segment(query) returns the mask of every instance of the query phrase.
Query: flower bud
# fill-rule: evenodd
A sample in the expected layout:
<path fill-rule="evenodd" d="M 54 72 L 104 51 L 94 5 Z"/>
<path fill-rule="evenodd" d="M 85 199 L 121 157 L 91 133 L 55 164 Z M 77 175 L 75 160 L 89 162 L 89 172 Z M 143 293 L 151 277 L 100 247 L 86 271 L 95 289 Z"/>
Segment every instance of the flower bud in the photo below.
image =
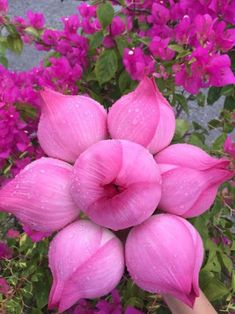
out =
<path fill-rule="evenodd" d="M 146 147 L 154 154 L 164 148 L 169 144 L 173 137 L 175 129 L 175 116 L 173 110 L 167 101 L 159 91 L 153 79 L 145 77 L 134 91 L 122 97 L 116 102 L 112 106 L 108 114 L 108 128 L 112 138 L 117 139 L 124 139 L 136 142 Z"/>
<path fill-rule="evenodd" d="M 62 228 L 77 218 L 80 212 L 70 195 L 69 189 L 70 183 L 69 179 L 71 174 L 72 166 L 62 161 L 51 158 L 41 158 L 28 165 L 12 180 L 3 187 L 0 191 L 0 210 L 8 212 L 15 215 L 21 222 L 36 231 L 47 232 L 52 232 Z"/>
<path fill-rule="evenodd" d="M 59 307 L 59 314 L 69 308 L 80 299 L 85 298 L 97 298 L 105 295 L 111 292 L 119 282 L 124 272 L 124 260 L 123 247 L 121 241 L 110 231 L 86 220 L 80 220 L 68 226 L 58 233 L 51 243 L 49 250 L 49 264 L 53 277 L 53 284 L 50 292 L 49 301 L 49 308 Z"/>
<path fill-rule="evenodd" d="M 61 159 L 68 162 L 74 162 L 80 154 L 91 145 L 107 137 L 106 116 L 107 116 L 106 112 L 102 106 L 94 100 L 88 97 L 79 95 L 74 96 L 68 95 L 66 96 L 51 90 L 45 89 L 41 94 L 43 99 L 42 106 L 42 112 L 39 123 L 38 130 L 38 137 L 41 146 L 48 156 Z"/>
<path fill-rule="evenodd" d="M 127 268 L 134 282 L 141 288 L 152 293 L 169 294 L 175 297 L 192 307 L 195 301 L 195 298 L 199 296 L 199 289 L 198 278 L 199 272 L 203 259 L 203 247 L 201 238 L 195 228 L 183 218 L 177 216 L 166 214 L 160 214 L 151 217 L 143 223 L 133 228 L 129 233 L 126 244 L 126 260 Z"/>
<path fill-rule="evenodd" d="M 210 156 L 201 149 L 195 146 L 187 144 L 175 144 L 169 146 L 165 149 L 156 155 L 155 159 L 161 171 L 162 179 L 162 196 L 159 205 L 160 209 L 167 212 L 185 217 L 192 217 L 197 216 L 208 210 L 213 203 L 215 199 L 219 185 L 232 177 L 232 172 L 226 169 L 230 161 L 223 159 L 217 159 Z"/>

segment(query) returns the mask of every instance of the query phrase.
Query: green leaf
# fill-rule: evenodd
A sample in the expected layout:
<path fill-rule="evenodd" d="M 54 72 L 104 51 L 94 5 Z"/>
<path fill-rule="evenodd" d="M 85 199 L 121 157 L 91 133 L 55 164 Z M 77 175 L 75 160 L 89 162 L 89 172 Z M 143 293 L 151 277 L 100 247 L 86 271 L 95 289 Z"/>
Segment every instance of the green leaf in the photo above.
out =
<path fill-rule="evenodd" d="M 233 270 L 233 263 L 231 259 L 225 254 L 221 252 L 219 252 L 219 254 L 222 260 L 223 265 L 224 265 L 227 270 L 229 274 L 231 274 Z"/>
<path fill-rule="evenodd" d="M 8 59 L 4 56 L 0 56 L 0 63 L 4 65 L 5 68 L 9 67 L 8 66 Z"/>
<path fill-rule="evenodd" d="M 199 93 L 196 97 L 198 105 L 202 107 L 205 105 L 205 101 L 206 97 L 205 94 L 201 93 Z"/>
<path fill-rule="evenodd" d="M 90 38 L 89 46 L 91 50 L 98 48 L 101 44 L 103 40 L 104 36 L 103 37 L 103 32 L 101 31 L 96 33 L 91 37 Z"/>
<path fill-rule="evenodd" d="M 99 5 L 97 10 L 97 14 L 99 21 L 101 24 L 103 29 L 105 29 L 111 22 L 114 16 L 114 10 L 111 4 L 106 2 L 106 3 L 101 4 Z"/>
<path fill-rule="evenodd" d="M 131 79 L 127 72 L 125 70 L 120 74 L 119 79 L 118 81 L 120 90 L 122 93 L 130 86 L 131 80 Z"/>
<path fill-rule="evenodd" d="M 208 124 L 209 129 L 219 128 L 217 127 L 219 127 L 221 122 L 219 122 L 221 121 L 217 119 L 213 119 L 209 121 Z"/>
<path fill-rule="evenodd" d="M 227 86 L 223 86 L 221 90 L 221 94 L 225 96 L 229 96 L 232 95 L 232 94 L 234 90 L 234 86 L 232 85 L 225 85 Z"/>
<path fill-rule="evenodd" d="M 232 277 L 232 284 L 231 282 L 233 292 L 235 293 L 235 270 L 233 270 Z"/>
<path fill-rule="evenodd" d="M 224 109 L 231 111 L 233 111 L 235 108 L 235 98 L 234 98 L 231 96 L 227 96 L 224 103 Z"/>
<path fill-rule="evenodd" d="M 198 136 L 200 135 L 195 133 L 191 135 L 189 140 L 188 143 L 194 145 L 195 145 L 202 148 L 203 150 L 205 147 L 205 146 L 200 136 Z"/>
<path fill-rule="evenodd" d="M 123 55 L 123 52 L 126 47 L 128 47 L 128 44 L 125 38 L 121 37 L 117 37 L 115 40 L 117 45 L 118 50 L 121 56 Z"/>
<path fill-rule="evenodd" d="M 37 38 L 39 38 L 40 34 L 39 34 L 38 30 L 33 27 L 26 27 L 25 30 L 26 33 Z"/>
<path fill-rule="evenodd" d="M 47 305 L 49 292 L 50 286 L 50 284 L 45 275 L 44 278 L 38 282 L 36 284 L 34 288 L 35 288 L 35 290 L 34 292 L 36 296 L 36 303 L 38 308 L 41 309 L 45 306 Z"/>
<path fill-rule="evenodd" d="M 16 53 L 16 54 L 20 54 L 23 48 L 23 43 L 19 35 L 8 35 L 7 38 L 8 45 L 9 49 Z"/>
<path fill-rule="evenodd" d="M 225 133 L 221 133 L 223 134 L 219 134 L 221 135 L 216 139 L 212 145 L 212 148 L 215 150 L 219 150 L 221 149 L 223 145 L 225 140 L 226 140 L 227 135 Z"/>
<path fill-rule="evenodd" d="M 100 85 L 111 80 L 114 76 L 117 70 L 118 64 L 118 62 L 116 54 L 114 50 L 107 49 L 109 50 L 104 50 L 104 51 L 99 57 L 96 63 L 95 68 L 95 72 L 98 82 L 99 80 Z"/>
<path fill-rule="evenodd" d="M 221 93 L 221 88 L 216 87 L 212 87 L 210 88 L 209 89 L 208 95 L 207 97 L 207 101 L 208 105 L 213 105 L 215 101 L 216 101 L 220 98 L 221 94 L 220 91 Z"/>
<path fill-rule="evenodd" d="M 206 239 L 208 236 L 208 229 L 207 224 L 208 222 L 207 213 L 205 214 L 191 219 L 191 221 L 202 237 L 204 239 Z"/>
<path fill-rule="evenodd" d="M 176 121 L 176 125 L 175 138 L 180 139 L 178 140 L 182 139 L 182 138 L 186 133 L 189 130 L 190 126 L 189 122 L 183 119 L 177 119 Z"/>
<path fill-rule="evenodd" d="M 183 47 L 177 44 L 172 44 L 168 45 L 168 49 L 169 47 L 170 49 L 179 53 L 183 53 L 185 51 Z"/>
<path fill-rule="evenodd" d="M 187 102 L 184 96 L 180 94 L 174 94 L 174 96 L 173 96 L 178 103 L 183 109 L 187 114 L 189 111 Z"/>
<path fill-rule="evenodd" d="M 219 300 L 228 294 L 229 292 L 228 288 L 221 282 L 218 279 L 214 278 L 213 278 L 209 281 L 208 281 L 203 290 L 203 291 L 211 302 L 218 300 Z"/>

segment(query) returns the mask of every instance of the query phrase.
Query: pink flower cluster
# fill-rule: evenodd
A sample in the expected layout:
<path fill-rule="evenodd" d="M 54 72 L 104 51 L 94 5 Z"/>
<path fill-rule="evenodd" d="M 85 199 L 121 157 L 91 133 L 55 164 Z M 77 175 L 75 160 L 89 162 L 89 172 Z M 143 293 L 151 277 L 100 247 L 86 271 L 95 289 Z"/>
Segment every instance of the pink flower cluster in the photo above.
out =
<path fill-rule="evenodd" d="M 184 217 L 198 216 L 210 208 L 214 201 L 219 185 L 232 177 L 234 173 L 228 169 L 229 160 L 213 158 L 197 147 L 187 144 L 179 144 L 169 145 L 175 132 L 175 117 L 171 106 L 158 90 L 154 80 L 145 77 L 134 91 L 122 97 L 114 103 L 108 113 L 99 103 L 87 96 L 66 96 L 46 88 L 41 94 L 43 102 L 38 129 L 38 136 L 41 146 L 49 157 L 43 157 L 29 164 L 11 181 L 0 190 L 0 210 L 14 214 L 23 223 L 37 231 L 50 233 L 62 229 L 51 242 L 49 250 L 49 264 L 53 277 L 53 283 L 49 298 L 49 308 L 58 308 L 60 313 L 66 310 L 82 299 L 91 299 L 100 297 L 109 293 L 116 287 L 123 275 L 125 264 L 132 279 L 140 288 L 153 293 L 170 294 L 192 307 L 199 294 L 198 275 L 203 259 L 203 247 L 201 239 L 197 231 Z M 124 246 L 115 232 L 132 227 L 127 237 L 124 255 Z M 86 215 L 87 219 L 78 219 L 81 211 Z M 159 209 L 165 213 L 158 214 Z"/>
<path fill-rule="evenodd" d="M 93 313 L 100 314 L 123 314 L 121 313 L 130 314 L 143 314 L 142 312 L 128 305 L 125 311 L 122 308 L 121 299 L 118 290 L 114 289 L 111 293 L 112 299 L 112 301 L 102 300 L 98 301 L 96 305 L 95 309 L 85 300 L 83 299 L 79 301 L 77 305 L 73 306 L 72 308 L 68 310 L 68 314 L 95 314 Z"/>
<path fill-rule="evenodd" d="M 176 51 L 180 48 L 183 56 L 175 60 L 173 67 L 167 70 L 170 75 L 174 75 L 176 84 L 183 87 L 189 92 L 193 94 L 198 93 L 201 87 L 218 86 L 222 86 L 235 83 L 235 77 L 231 69 L 231 62 L 229 57 L 226 53 L 234 47 L 235 41 L 235 2 L 226 0 L 194 1 L 177 1 L 171 0 L 167 1 L 127 1 L 127 8 L 124 9 L 125 15 L 132 20 L 132 25 L 137 20 L 140 28 L 136 30 L 140 38 L 147 39 L 149 51 L 146 51 L 146 46 L 142 43 L 134 48 L 125 50 L 123 62 L 127 71 L 133 79 L 138 80 L 142 79 L 144 75 L 157 71 L 164 79 L 168 76 L 161 74 L 160 66 L 165 61 L 169 61 L 173 60 L 176 54 L 173 47 L 168 44 L 178 45 Z M 140 26 L 144 24 L 144 30 Z M 152 54 L 152 60 L 149 58 Z"/>

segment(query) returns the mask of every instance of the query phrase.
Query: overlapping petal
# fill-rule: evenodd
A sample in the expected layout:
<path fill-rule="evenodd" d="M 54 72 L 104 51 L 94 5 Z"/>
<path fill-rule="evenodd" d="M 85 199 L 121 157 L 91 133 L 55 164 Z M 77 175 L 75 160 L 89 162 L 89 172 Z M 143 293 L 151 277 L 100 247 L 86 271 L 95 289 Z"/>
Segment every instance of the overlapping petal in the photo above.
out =
<path fill-rule="evenodd" d="M 208 210 L 213 203 L 220 185 L 232 177 L 233 173 L 227 169 L 229 162 L 223 158 L 217 159 L 210 156 L 205 152 L 199 148 L 195 146 L 187 144 L 177 144 L 169 146 L 158 154 L 155 157 L 160 169 L 162 177 L 162 196 L 159 204 L 159 208 L 167 212 L 185 217 L 192 217 L 197 216 Z"/>
<path fill-rule="evenodd" d="M 160 152 L 155 156 L 155 160 L 160 164 L 169 164 L 174 165 L 200 170 L 205 170 L 210 169 L 214 167 L 224 169 L 229 163 L 229 161 L 223 158 L 220 159 L 212 157 L 200 148 L 196 146 L 189 144 L 181 143 L 177 143 L 179 144 L 174 144 L 169 146 Z"/>
<path fill-rule="evenodd" d="M 71 194 L 78 207 L 83 211 L 95 222 L 103 226 L 116 230 L 123 229 L 141 223 L 151 215 L 157 207 L 161 194 L 161 179 L 159 170 L 151 154 L 142 146 L 132 142 L 123 140 L 107 140 L 95 144 L 80 155 L 74 166 L 72 177 Z"/>
<path fill-rule="evenodd" d="M 151 217 L 143 223 L 133 228 L 130 232 L 127 239 L 125 253 L 126 251 L 126 261 L 128 270 L 135 283 L 141 288 L 153 293 L 170 294 L 179 299 L 191 307 L 194 305 L 195 298 L 199 296 L 198 274 L 203 260 L 203 247 L 201 239 L 195 228 L 183 218 L 167 214 L 160 214 Z"/>
<path fill-rule="evenodd" d="M 74 162 L 80 154 L 92 144 L 104 139 L 107 138 L 107 131 L 106 120 L 107 116 L 106 112 L 102 106 L 94 100 L 88 97 L 79 95 L 74 96 L 68 95 L 63 95 L 57 92 L 47 89 L 41 92 L 43 101 L 42 104 L 42 111 L 38 128 L 38 138 L 41 146 L 48 156 L 70 162 Z"/>
<path fill-rule="evenodd" d="M 112 138 L 115 139 L 127 139 L 149 148 L 152 153 L 155 153 L 168 145 L 173 137 L 175 129 L 175 121 L 174 112 L 166 100 L 159 91 L 153 79 L 145 77 L 134 91 L 122 97 L 116 102 L 112 106 L 108 114 L 108 128 Z"/>
<path fill-rule="evenodd" d="M 4 186 L 0 191 L 0 209 L 13 214 L 22 222 L 34 230 L 45 232 L 50 232 L 55 231 L 65 226 L 77 218 L 80 212 L 70 195 L 69 189 L 72 166 L 62 161 L 51 158 L 42 158 L 33 162 L 27 166 L 11 181 Z"/>
<path fill-rule="evenodd" d="M 70 225 L 58 233 L 51 243 L 49 251 L 49 263 L 53 276 L 53 285 L 50 293 L 49 304 L 49 308 L 58 307 L 60 313 L 66 310 L 82 298 L 95 298 L 100 297 L 112 291 L 118 283 L 122 276 L 124 271 L 124 258 L 122 242 L 110 231 L 86 220 L 80 220 Z"/>

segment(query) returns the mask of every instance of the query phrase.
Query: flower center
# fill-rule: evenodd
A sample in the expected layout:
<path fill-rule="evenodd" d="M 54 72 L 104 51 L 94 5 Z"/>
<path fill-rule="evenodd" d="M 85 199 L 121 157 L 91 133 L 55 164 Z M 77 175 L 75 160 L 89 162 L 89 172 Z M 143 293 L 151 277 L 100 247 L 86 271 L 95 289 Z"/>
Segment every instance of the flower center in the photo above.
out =
<path fill-rule="evenodd" d="M 118 194 L 122 193 L 125 188 L 122 186 L 118 185 L 114 182 L 111 182 L 111 183 L 104 185 L 103 186 L 103 190 L 104 188 L 105 195 L 107 198 L 111 198 L 117 195 Z"/>

